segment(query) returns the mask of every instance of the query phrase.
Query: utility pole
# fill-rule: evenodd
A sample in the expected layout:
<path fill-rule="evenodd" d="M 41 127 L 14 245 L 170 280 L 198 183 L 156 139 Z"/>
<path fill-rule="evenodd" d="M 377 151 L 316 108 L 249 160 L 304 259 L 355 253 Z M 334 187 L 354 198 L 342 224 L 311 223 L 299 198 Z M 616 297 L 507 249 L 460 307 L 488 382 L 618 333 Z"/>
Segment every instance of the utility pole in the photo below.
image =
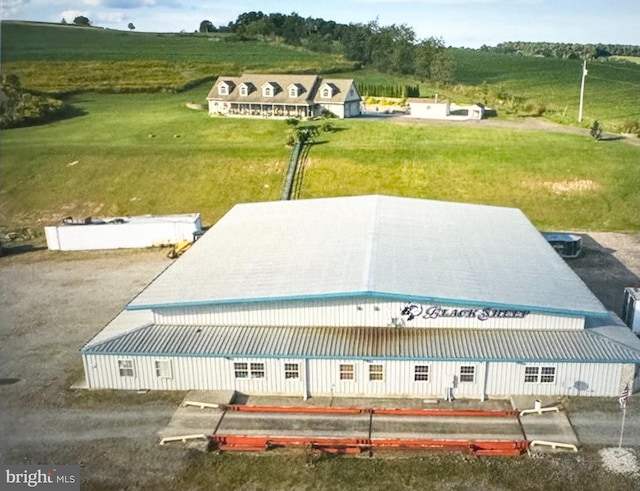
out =
<path fill-rule="evenodd" d="M 583 62 L 582 80 L 581 85 L 580 98 L 579 109 L 578 122 L 582 122 L 584 94 L 585 82 L 585 80 L 587 75 L 586 60 L 586 58 Z"/>

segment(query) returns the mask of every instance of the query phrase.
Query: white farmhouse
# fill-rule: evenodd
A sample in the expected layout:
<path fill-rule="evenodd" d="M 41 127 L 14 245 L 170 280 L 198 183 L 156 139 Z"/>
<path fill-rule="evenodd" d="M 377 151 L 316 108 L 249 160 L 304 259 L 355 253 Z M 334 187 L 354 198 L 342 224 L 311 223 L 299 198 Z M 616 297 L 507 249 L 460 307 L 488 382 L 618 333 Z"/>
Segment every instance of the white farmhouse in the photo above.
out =
<path fill-rule="evenodd" d="M 348 118 L 360 115 L 361 98 L 352 79 L 324 79 L 315 75 L 247 74 L 237 77 L 220 76 L 213 85 L 207 97 L 210 114 L 243 117 L 272 117 L 289 118 L 293 117 L 308 118 L 319 115 L 324 111 L 329 111 L 339 118 Z"/>
<path fill-rule="evenodd" d="M 231 390 L 251 394 L 315 396 L 430 397 L 478 398 L 530 395 L 616 396 L 626 384 L 638 386 L 640 340 L 596 299 L 519 209 L 374 195 L 236 205 L 180 258 L 127 305 L 126 309 L 81 349 L 88 388 L 187 390 Z"/>

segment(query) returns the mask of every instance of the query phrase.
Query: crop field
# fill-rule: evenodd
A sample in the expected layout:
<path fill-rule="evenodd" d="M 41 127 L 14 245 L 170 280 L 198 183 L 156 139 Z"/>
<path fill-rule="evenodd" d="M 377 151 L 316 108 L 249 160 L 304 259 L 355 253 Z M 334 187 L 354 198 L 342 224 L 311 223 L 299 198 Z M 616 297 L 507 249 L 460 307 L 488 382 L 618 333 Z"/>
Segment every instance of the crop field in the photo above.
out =
<path fill-rule="evenodd" d="M 282 45 L 253 42 L 227 41 L 225 36 L 217 35 L 130 32 L 49 24 L 10 22 L 2 22 L 1 39 L 3 67 L 5 73 L 13 72 L 19 75 L 25 87 L 49 93 L 61 93 L 91 90 L 115 92 L 149 91 L 173 91 L 182 90 L 198 81 L 215 78 L 218 74 L 239 74 L 243 71 L 315 72 L 343 70 L 352 68 L 352 64 L 337 56 L 319 54 Z"/>
<path fill-rule="evenodd" d="M 577 124 L 582 70 L 582 62 L 578 60 L 530 57 L 515 55 L 509 55 L 459 49 L 454 51 L 456 63 L 456 81 L 466 86 L 481 86 L 485 81 L 488 86 L 513 96 L 522 97 L 547 107 L 545 116 L 564 124 Z M 625 122 L 640 119 L 640 65 L 610 61 L 596 60 L 588 63 L 584 99 L 583 123 L 588 126 L 596 119 L 611 129 Z"/>

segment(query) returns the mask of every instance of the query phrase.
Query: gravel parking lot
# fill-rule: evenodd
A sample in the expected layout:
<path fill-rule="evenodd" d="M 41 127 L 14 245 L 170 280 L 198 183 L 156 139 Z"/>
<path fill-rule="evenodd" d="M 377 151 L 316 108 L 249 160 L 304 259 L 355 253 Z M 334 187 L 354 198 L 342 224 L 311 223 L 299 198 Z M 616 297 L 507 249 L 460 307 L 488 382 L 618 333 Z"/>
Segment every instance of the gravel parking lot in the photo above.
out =
<path fill-rule="evenodd" d="M 94 488 L 122 488 L 149 487 L 169 479 L 187 463 L 188 453 L 182 448 L 158 448 L 156 432 L 167 424 L 183 393 L 96 393 L 68 389 L 82 378 L 82 364 L 78 350 L 171 262 L 161 250 L 60 253 L 25 247 L 9 247 L 0 261 L 0 436 L 0 463 L 81 463 L 83 485 Z M 584 256 L 568 262 L 608 308 L 621 313 L 623 287 L 640 285 L 640 234 L 590 233 L 583 238 Z M 583 410 L 583 416 L 576 419 L 578 433 L 588 434 L 592 418 Z M 630 411 L 631 425 L 637 424 L 640 412 Z"/>

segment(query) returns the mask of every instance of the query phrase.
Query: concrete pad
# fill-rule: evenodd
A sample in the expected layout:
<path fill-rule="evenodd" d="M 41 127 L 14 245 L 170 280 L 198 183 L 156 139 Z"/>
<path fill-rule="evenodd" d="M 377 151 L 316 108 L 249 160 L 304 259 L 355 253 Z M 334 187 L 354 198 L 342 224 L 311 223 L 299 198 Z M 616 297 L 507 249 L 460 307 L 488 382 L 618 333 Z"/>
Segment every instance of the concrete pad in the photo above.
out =
<path fill-rule="evenodd" d="M 184 406 L 181 404 L 176 410 L 173 415 L 167 426 L 158 432 L 159 438 L 171 437 L 184 435 L 199 434 L 212 435 L 218 425 L 223 413 L 222 409 L 201 408 L 192 406 Z M 234 395 L 233 391 L 191 391 L 186 396 L 184 401 L 190 401 L 201 402 L 210 404 L 225 405 L 230 403 Z"/>
<path fill-rule="evenodd" d="M 516 417 L 465 417 L 384 415 L 364 413 L 360 414 L 280 413 L 261 413 L 224 410 L 224 406 L 232 402 L 255 406 L 390 408 L 406 409 L 415 408 L 462 409 L 508 410 L 513 402 L 502 400 L 472 400 L 440 401 L 436 404 L 416 398 L 405 399 L 345 398 L 311 398 L 306 401 L 296 397 L 250 396 L 228 392 L 203 392 L 196 391 L 188 393 L 184 400 L 221 405 L 218 409 L 180 406 L 176 411 L 167 427 L 159 433 L 160 438 L 193 434 L 240 435 L 274 437 L 285 437 L 381 439 L 397 439 L 490 440 L 504 441 L 538 439 L 577 444 L 575 434 L 564 413 L 548 413 L 524 416 L 522 427 Z M 514 403 L 524 408 L 533 407 L 534 397 L 529 400 L 521 400 Z"/>
<path fill-rule="evenodd" d="M 511 396 L 511 404 L 514 410 L 520 411 L 535 408 L 535 401 L 539 400 L 543 408 L 558 407 L 562 410 L 562 405 L 560 400 L 558 397 L 550 396 Z"/>
<path fill-rule="evenodd" d="M 579 442 L 574 430 L 565 412 L 561 411 L 559 412 L 549 412 L 538 414 L 528 414 L 520 418 L 527 440 L 541 440 L 554 442 L 574 445 L 578 446 Z"/>

